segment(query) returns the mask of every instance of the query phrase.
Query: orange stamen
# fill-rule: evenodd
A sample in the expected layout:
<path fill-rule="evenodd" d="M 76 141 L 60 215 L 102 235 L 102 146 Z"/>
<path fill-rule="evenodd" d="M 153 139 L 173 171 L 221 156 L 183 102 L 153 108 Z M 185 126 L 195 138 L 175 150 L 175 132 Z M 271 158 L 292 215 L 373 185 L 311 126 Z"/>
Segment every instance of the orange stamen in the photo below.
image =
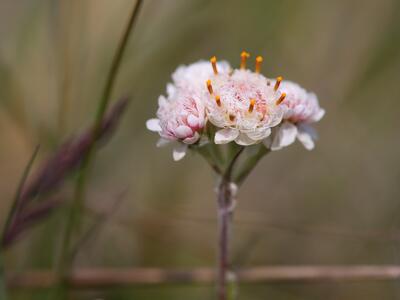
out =
<path fill-rule="evenodd" d="M 246 61 L 248 57 L 249 59 L 250 55 L 248 52 L 244 51 L 243 50 L 241 54 L 240 57 L 241 55 L 241 60 L 240 69 L 245 69 L 246 67 Z"/>
<path fill-rule="evenodd" d="M 257 56 L 256 59 L 255 71 L 256 73 L 260 73 L 261 68 L 261 64 L 263 61 L 263 60 L 262 56 Z"/>
<path fill-rule="evenodd" d="M 232 121 L 236 120 L 235 119 L 235 116 L 232 114 L 229 115 L 229 120 Z"/>
<path fill-rule="evenodd" d="M 217 95 L 216 94 L 215 99 L 216 102 L 219 107 L 221 106 L 221 100 L 219 95 Z"/>
<path fill-rule="evenodd" d="M 254 108 L 256 102 L 255 99 L 251 99 L 250 102 L 250 104 L 248 110 L 249 113 L 253 112 Z"/>
<path fill-rule="evenodd" d="M 208 90 L 211 95 L 213 94 L 213 90 L 211 82 L 211 80 L 207 80 L 207 82 L 206 82 Z"/>
<path fill-rule="evenodd" d="M 277 91 L 280 85 L 282 80 L 283 80 L 283 77 L 279 76 L 278 78 L 277 76 L 276 82 L 274 88 L 275 91 Z"/>
<path fill-rule="evenodd" d="M 286 93 L 282 93 L 280 97 L 276 102 L 276 105 L 280 105 L 284 100 L 286 96 Z"/>
<path fill-rule="evenodd" d="M 214 73 L 216 75 L 218 74 L 217 65 L 216 66 L 217 60 L 216 56 L 212 56 L 214 57 L 211 57 L 210 62 L 211 62 Z"/>

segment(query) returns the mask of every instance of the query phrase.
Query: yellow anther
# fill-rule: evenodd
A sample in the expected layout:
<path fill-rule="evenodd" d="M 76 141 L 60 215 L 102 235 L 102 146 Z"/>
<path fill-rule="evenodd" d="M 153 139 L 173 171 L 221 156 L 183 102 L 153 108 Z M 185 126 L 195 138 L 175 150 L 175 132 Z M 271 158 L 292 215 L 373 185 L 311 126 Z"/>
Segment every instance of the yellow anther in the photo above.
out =
<path fill-rule="evenodd" d="M 214 73 L 216 76 L 218 73 L 217 67 L 216 63 L 217 65 L 217 60 L 216 56 L 212 56 L 214 57 L 211 57 L 210 62 L 211 62 Z"/>
<path fill-rule="evenodd" d="M 283 80 L 283 77 L 280 76 L 276 78 L 276 84 L 275 82 L 274 90 L 277 91 L 280 85 L 282 80 Z"/>
<path fill-rule="evenodd" d="M 251 99 L 250 102 L 248 110 L 249 113 L 253 112 L 256 101 L 255 99 Z"/>
<path fill-rule="evenodd" d="M 216 102 L 219 107 L 221 106 L 221 100 L 219 95 L 217 95 L 216 94 L 215 99 Z"/>
<path fill-rule="evenodd" d="M 248 52 L 244 51 L 242 51 L 240 57 L 241 55 L 241 60 L 240 69 L 245 69 L 246 67 L 246 62 L 247 58 L 251 57 L 250 56 L 250 54 Z"/>
<path fill-rule="evenodd" d="M 229 114 L 229 120 L 233 122 L 235 119 L 235 115 L 231 114 Z"/>
<path fill-rule="evenodd" d="M 263 60 L 262 56 L 257 56 L 256 59 L 255 71 L 256 73 L 260 73 L 261 67 L 261 63 L 262 65 Z"/>
<path fill-rule="evenodd" d="M 211 82 L 211 80 L 207 80 L 207 82 L 206 82 L 208 90 L 211 95 L 213 94 L 213 90 Z"/>
<path fill-rule="evenodd" d="M 284 100 L 286 96 L 286 93 L 282 93 L 280 97 L 276 102 L 276 105 L 280 105 Z"/>

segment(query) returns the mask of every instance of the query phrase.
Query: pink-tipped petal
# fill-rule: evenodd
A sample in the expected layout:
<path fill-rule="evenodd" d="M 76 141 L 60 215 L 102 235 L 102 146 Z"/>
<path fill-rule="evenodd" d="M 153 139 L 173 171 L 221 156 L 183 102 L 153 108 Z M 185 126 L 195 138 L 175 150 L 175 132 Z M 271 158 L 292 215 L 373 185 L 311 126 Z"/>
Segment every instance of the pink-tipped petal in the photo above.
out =
<path fill-rule="evenodd" d="M 192 144 L 196 143 L 199 139 L 200 138 L 200 134 L 198 132 L 194 132 L 196 133 L 191 137 L 185 139 L 182 141 L 186 144 Z"/>
<path fill-rule="evenodd" d="M 188 125 L 192 127 L 198 127 L 199 125 L 199 119 L 193 115 L 189 115 L 187 119 Z"/>
<path fill-rule="evenodd" d="M 183 125 L 180 125 L 175 129 L 175 133 L 176 137 L 181 138 L 179 139 L 184 139 L 193 135 L 193 132 L 191 128 L 187 126 Z"/>

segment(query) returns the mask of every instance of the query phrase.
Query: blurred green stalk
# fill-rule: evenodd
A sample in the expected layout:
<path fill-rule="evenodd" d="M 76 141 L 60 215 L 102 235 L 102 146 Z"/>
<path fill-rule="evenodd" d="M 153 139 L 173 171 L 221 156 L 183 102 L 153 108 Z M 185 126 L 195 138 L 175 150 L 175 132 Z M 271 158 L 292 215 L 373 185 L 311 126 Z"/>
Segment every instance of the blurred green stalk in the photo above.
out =
<path fill-rule="evenodd" d="M 98 106 L 95 119 L 94 128 L 95 136 L 98 135 L 101 128 L 101 123 L 109 104 L 112 91 L 121 62 L 124 55 L 129 37 L 140 10 L 143 0 L 137 0 L 132 10 L 132 12 L 122 37 L 117 48 L 107 79 L 101 99 Z M 79 223 L 79 217 L 80 213 L 83 209 L 86 187 L 87 176 L 91 160 L 93 159 L 94 149 L 95 142 L 93 142 L 90 147 L 87 154 L 84 158 L 80 172 L 79 171 L 75 192 L 74 214 L 73 223 Z"/>
<path fill-rule="evenodd" d="M 3 239 L 5 236 L 7 231 L 14 222 L 18 212 L 22 205 L 21 200 L 21 194 L 24 186 L 39 150 L 39 144 L 35 149 L 28 162 L 25 168 L 19 181 L 10 212 L 8 214 L 6 221 L 4 225 L 3 233 L 1 239 L 1 243 L 0 247 L 3 247 Z M 6 279 L 3 260 L 3 252 L 0 248 L 0 300 L 7 300 Z"/>
<path fill-rule="evenodd" d="M 5 300 L 9 299 L 7 297 L 6 284 L 6 280 L 3 263 L 3 256 L 1 251 L 0 254 L 0 298 L 1 300 Z"/>
<path fill-rule="evenodd" d="M 65 284 L 65 276 L 71 263 L 69 253 L 72 236 L 74 231 L 80 227 L 80 220 L 84 205 L 87 178 L 90 164 L 94 154 L 96 137 L 94 139 L 83 161 L 77 180 L 74 197 L 74 200 L 68 212 L 66 227 L 63 239 L 58 270 L 61 281 L 61 289 Z M 101 127 L 101 123 L 109 104 L 112 91 L 121 62 L 126 49 L 127 44 L 129 37 L 139 13 L 143 0 L 137 0 L 132 10 L 128 23 L 125 28 L 123 35 L 120 41 L 113 59 L 111 67 L 107 77 L 105 86 L 97 109 L 94 126 L 94 133 L 95 137 L 99 134 Z"/>

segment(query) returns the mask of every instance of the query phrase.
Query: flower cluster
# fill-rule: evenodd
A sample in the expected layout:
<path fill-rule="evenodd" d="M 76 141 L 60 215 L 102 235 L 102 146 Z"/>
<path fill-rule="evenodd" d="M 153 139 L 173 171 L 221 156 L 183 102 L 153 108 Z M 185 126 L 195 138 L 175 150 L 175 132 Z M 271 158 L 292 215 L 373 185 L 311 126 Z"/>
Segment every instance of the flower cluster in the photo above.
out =
<path fill-rule="evenodd" d="M 212 141 L 216 144 L 225 144 L 233 141 L 240 145 L 247 146 L 262 142 L 272 150 L 278 150 L 294 142 L 296 138 L 308 149 L 313 149 L 316 134 L 310 124 L 318 121 L 324 116 L 324 110 L 319 107 L 318 100 L 315 94 L 309 93 L 293 82 L 283 81 L 282 76 L 275 79 L 270 79 L 260 74 L 261 65 L 263 60 L 261 56 L 256 57 L 255 72 L 246 69 L 246 62 L 249 56 L 244 50 L 241 54 L 241 63 L 239 69 L 232 69 L 227 61 L 218 62 L 215 56 L 211 58 L 209 62 L 201 61 L 188 66 L 181 66 L 172 75 L 173 82 L 167 85 L 167 96 L 160 96 L 157 118 L 148 120 L 146 124 L 148 129 L 159 133 L 161 137 L 158 146 L 172 142 L 176 142 L 173 154 L 175 161 L 183 158 L 189 145 L 202 143 L 206 136 L 205 130 L 208 122 L 214 125 L 217 129 Z"/>

